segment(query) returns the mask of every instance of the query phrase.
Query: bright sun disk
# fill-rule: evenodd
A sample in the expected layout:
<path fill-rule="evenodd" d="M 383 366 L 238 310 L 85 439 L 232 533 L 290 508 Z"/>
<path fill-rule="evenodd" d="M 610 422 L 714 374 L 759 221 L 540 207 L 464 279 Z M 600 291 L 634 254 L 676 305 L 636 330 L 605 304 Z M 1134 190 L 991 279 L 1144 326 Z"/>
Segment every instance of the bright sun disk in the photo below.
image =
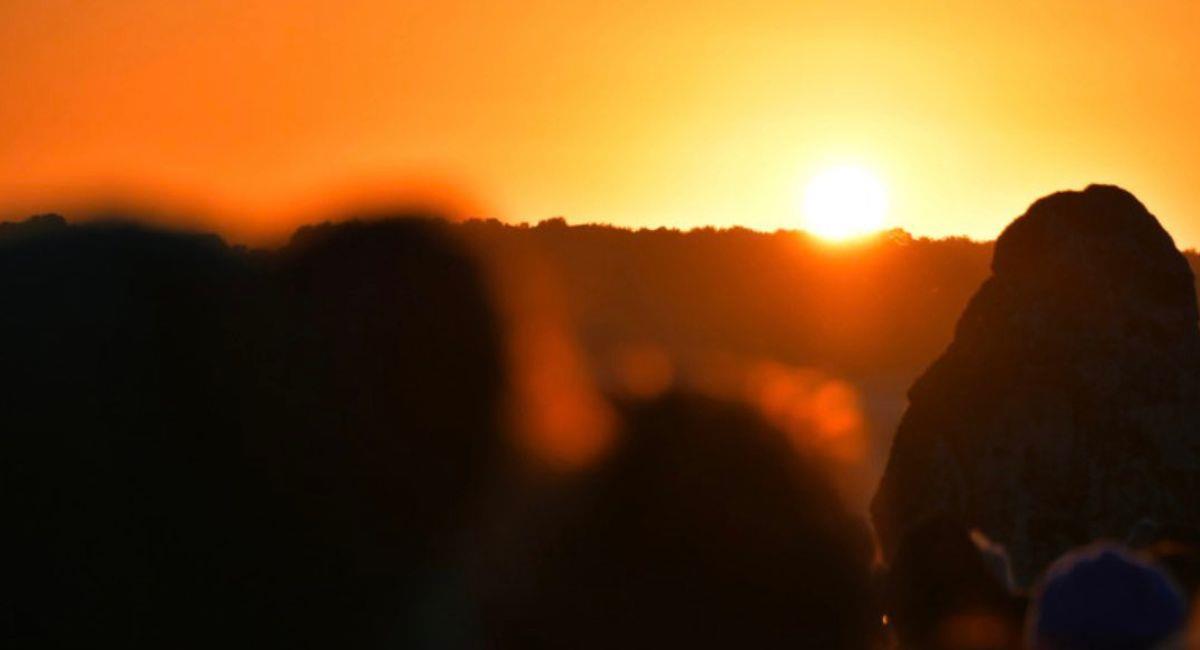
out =
<path fill-rule="evenodd" d="M 803 207 L 804 229 L 814 235 L 830 241 L 842 241 L 866 235 L 882 229 L 887 209 L 887 194 L 882 182 L 871 172 L 861 167 L 846 165 L 828 168 L 812 178 L 805 189 Z"/>

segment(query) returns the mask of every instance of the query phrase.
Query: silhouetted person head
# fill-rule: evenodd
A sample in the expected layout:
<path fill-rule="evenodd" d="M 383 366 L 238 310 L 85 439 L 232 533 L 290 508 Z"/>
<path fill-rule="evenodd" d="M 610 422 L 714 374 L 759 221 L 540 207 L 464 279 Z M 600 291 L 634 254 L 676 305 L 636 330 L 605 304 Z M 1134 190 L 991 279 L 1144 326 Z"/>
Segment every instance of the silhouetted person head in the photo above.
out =
<path fill-rule="evenodd" d="M 5 398 L 4 474 L 18 505 L 14 513 L 22 572 L 5 584 L 14 607 L 12 639 L 66 646 L 88 643 L 156 647 L 213 647 L 232 644 L 324 647 L 402 644 L 421 592 L 437 582 L 456 533 L 499 458 L 497 411 L 503 388 L 501 337 L 477 267 L 437 222 L 411 220 L 306 229 L 279 255 L 245 255 L 212 237 L 175 234 L 120 224 L 67 226 L 59 219 L 45 218 L 0 232 L 0 368 L 0 392 Z"/>
<path fill-rule="evenodd" d="M 904 535 L 889 571 L 886 592 L 886 604 L 890 624 L 902 647 L 922 650 L 955 649 L 998 649 L 1019 647 L 1022 617 L 1020 601 L 1012 596 L 989 562 L 993 559 L 984 555 L 960 521 L 946 514 L 927 519 Z"/>
<path fill-rule="evenodd" d="M 311 536 L 327 568 L 310 580 L 316 603 L 310 616 L 326 619 L 330 638 L 381 644 L 399 639 L 414 602 L 438 577 L 476 503 L 500 464 L 504 447 L 499 422 L 506 377 L 502 334 L 478 264 L 456 242 L 443 222 L 421 218 L 389 218 L 303 228 L 279 255 L 278 272 L 288 307 L 278 327 L 287 359 L 278 393 L 281 430 L 276 454 L 289 462 L 283 479 L 299 508 L 311 518 Z"/>
<path fill-rule="evenodd" d="M 847 512 L 817 460 L 799 453 L 782 434 L 742 407 L 698 397 L 677 394 L 624 407 L 626 427 L 609 456 L 583 475 L 566 501 L 564 518 L 546 543 L 529 579 L 534 594 L 523 611 L 502 626 L 496 645 L 508 647 L 561 648 L 666 647 L 767 647 L 862 648 L 879 625 L 872 611 L 869 584 L 870 544 L 864 526 Z"/>
<path fill-rule="evenodd" d="M 258 572 L 255 530 L 264 510 L 251 465 L 244 452 L 242 419 L 247 361 L 241 335 L 242 301 L 253 302 L 251 274 L 240 257 L 215 237 L 180 234 L 115 223 L 68 227 L 61 219 L 46 217 L 0 230 L 0 388 L 3 404 L 3 455 L 10 530 L 19 567 L 4 579 L 16 630 L 6 636 L 18 644 L 174 647 L 207 646 L 237 637 L 252 643 L 262 639 L 253 601 Z"/>
<path fill-rule="evenodd" d="M 1179 637 L 1186 622 L 1187 610 L 1185 600 L 1168 576 L 1158 568 L 1118 547 L 1109 545 L 1097 545 L 1069 553 L 1054 563 L 1047 572 L 1029 614 L 1029 646 L 1034 650 L 1156 650 L 1168 648 Z"/>

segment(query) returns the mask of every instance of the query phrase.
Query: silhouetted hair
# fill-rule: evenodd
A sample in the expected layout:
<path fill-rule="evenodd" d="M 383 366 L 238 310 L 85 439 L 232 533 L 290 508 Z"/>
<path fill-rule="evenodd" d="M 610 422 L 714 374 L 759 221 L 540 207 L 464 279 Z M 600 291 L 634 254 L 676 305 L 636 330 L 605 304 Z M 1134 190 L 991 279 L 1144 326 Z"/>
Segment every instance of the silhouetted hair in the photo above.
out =
<path fill-rule="evenodd" d="M 333 412 L 307 414 L 323 420 L 320 435 L 333 436 L 351 475 L 363 508 L 374 509 L 372 525 L 382 534 L 409 537 L 416 530 L 431 533 L 455 524 L 466 501 L 478 490 L 499 450 L 498 416 L 505 380 L 502 339 L 497 318 L 476 262 L 459 246 L 441 222 L 431 219 L 398 218 L 302 228 L 281 254 L 280 276 L 291 299 L 290 321 L 283 324 L 319 372 L 316 398 Z"/>
<path fill-rule="evenodd" d="M 188 647 L 253 646 L 368 647 L 404 645 L 422 594 L 437 585 L 446 558 L 503 453 L 497 416 L 504 385 L 502 338 L 478 267 L 436 220 L 403 219 L 303 229 L 283 251 L 248 254 L 213 237 L 171 233 L 116 223 L 69 227 L 59 218 L 45 217 L 0 230 L 0 356 L 6 489 L 16 497 L 15 526 L 22 572 L 6 583 L 16 641 L 61 646 Z"/>
<path fill-rule="evenodd" d="M 300 534 L 309 555 L 297 557 L 298 588 L 309 601 L 300 605 L 310 622 L 309 635 L 330 644 L 369 647 L 410 644 L 415 610 L 438 581 L 479 499 L 503 461 L 504 446 L 499 420 L 506 379 L 503 345 L 498 320 L 478 266 L 439 220 L 409 217 L 365 220 L 301 229 L 277 257 L 275 271 L 281 291 L 284 317 L 276 323 L 285 359 L 276 380 L 277 432 L 270 455 L 283 464 L 277 478 L 308 525 Z"/>
<path fill-rule="evenodd" d="M 628 404 L 623 408 L 627 426 L 611 456 L 579 480 L 556 534 L 550 537 L 531 579 L 535 593 L 526 610 L 492 642 L 504 647 L 565 648 L 661 647 L 765 647 L 864 648 L 878 624 L 872 612 L 869 583 L 870 545 L 863 524 L 848 514 L 815 460 L 798 453 L 785 437 L 744 408 L 699 397 L 673 394 L 652 402 Z"/>

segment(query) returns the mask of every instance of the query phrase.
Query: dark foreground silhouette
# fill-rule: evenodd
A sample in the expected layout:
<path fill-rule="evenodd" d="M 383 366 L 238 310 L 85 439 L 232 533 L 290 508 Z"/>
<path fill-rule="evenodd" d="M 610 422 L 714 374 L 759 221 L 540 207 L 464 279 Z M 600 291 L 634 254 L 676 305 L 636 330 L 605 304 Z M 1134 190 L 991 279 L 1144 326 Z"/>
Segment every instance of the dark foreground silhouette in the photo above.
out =
<path fill-rule="evenodd" d="M 505 573 L 493 564 L 472 574 L 455 563 L 485 493 L 514 462 L 501 426 L 501 400 L 507 385 L 501 327 L 477 266 L 439 222 L 417 219 L 363 221 L 301 230 L 281 251 L 254 254 L 228 248 L 214 238 L 160 232 L 119 224 L 71 226 L 46 216 L 9 231 L 0 247 L 0 292 L 8 306 L 3 321 L 9 486 L 18 501 L 19 578 L 5 586 L 14 605 L 12 639 L 54 645 L 344 647 L 434 647 L 447 639 L 490 647 L 596 647 L 640 643 L 781 645 L 798 636 L 818 640 L 823 647 L 863 648 L 878 628 L 868 578 L 870 546 L 865 526 L 847 513 L 816 460 L 798 456 L 786 439 L 748 412 L 708 400 L 679 397 L 624 409 L 628 430 L 604 463 L 554 490 L 577 507 L 529 527 L 552 531 L 558 541 L 528 566 L 536 584 L 514 614 L 513 603 L 488 600 L 473 585 Z"/>
<path fill-rule="evenodd" d="M 872 511 L 885 554 L 890 557 L 908 526 L 933 513 L 949 512 L 1008 547 L 1018 583 L 1028 585 L 1054 559 L 1071 548 L 1102 538 L 1125 540 L 1143 521 L 1165 526 L 1200 526 L 1200 334 L 1193 276 L 1187 262 L 1155 218 L 1129 192 L 1110 186 L 1091 186 L 1081 192 L 1063 192 L 1040 199 L 1006 229 L 996 242 L 992 272 L 964 311 L 953 342 L 909 390 L 910 405 L 899 428 Z"/>
<path fill-rule="evenodd" d="M 788 647 L 800 639 L 811 648 L 868 648 L 876 639 L 879 626 L 869 572 L 872 549 L 865 523 L 847 513 L 819 461 L 796 451 L 786 438 L 747 409 L 695 396 L 669 395 L 653 402 L 627 404 L 622 410 L 626 426 L 616 450 L 596 468 L 572 479 L 561 492 L 557 515 L 542 521 L 540 540 L 522 577 L 533 585 L 516 602 L 498 603 L 493 616 L 491 645 L 516 648 L 707 647 Z"/>
<path fill-rule="evenodd" d="M 409 606 L 433 582 L 460 523 L 499 463 L 498 409 L 505 382 L 499 329 L 476 266 L 434 221 L 410 219 L 303 230 L 280 252 L 255 257 L 227 248 L 214 238 L 171 234 L 120 225 L 69 227 L 45 217 L 9 234 L 0 245 L 4 382 L 6 477 L 16 503 L 19 579 L 8 585 L 16 639 L 75 646 L 103 642 L 156 647 L 244 644 L 371 647 L 404 643 Z"/>
<path fill-rule="evenodd" d="M 779 432 L 748 407 L 678 391 L 650 399 L 614 399 L 615 437 L 572 471 L 532 463 L 519 443 L 509 327 L 481 264 L 456 238 L 467 230 L 424 217 L 374 218 L 304 229 L 279 251 L 230 248 L 215 237 L 167 232 L 113 222 L 71 226 L 53 216 L 0 227 L 0 400 L 4 407 L 3 463 L 12 542 L 3 590 L 5 636 L 17 647 L 487 647 L 514 648 L 702 647 L 922 648 L 1147 648 L 1179 636 L 1200 565 L 1193 507 L 1193 406 L 1196 304 L 1187 264 L 1137 200 L 1114 187 L 1039 200 L 996 246 L 995 273 L 965 313 L 955 344 L 918 385 L 875 511 L 884 565 L 875 565 L 869 532 L 844 504 L 808 433 Z M 1138 550 L 1070 556 L 1044 577 L 1037 568 L 1073 546 L 1116 534 Z"/>
<path fill-rule="evenodd" d="M 921 648 L 932 650 L 978 647 L 998 650 L 1023 647 L 1024 602 L 1010 591 L 1006 565 L 992 566 L 970 537 L 967 528 L 953 517 L 941 514 L 919 523 L 904 537 L 890 566 L 884 604 L 897 640 L 905 648 Z"/>

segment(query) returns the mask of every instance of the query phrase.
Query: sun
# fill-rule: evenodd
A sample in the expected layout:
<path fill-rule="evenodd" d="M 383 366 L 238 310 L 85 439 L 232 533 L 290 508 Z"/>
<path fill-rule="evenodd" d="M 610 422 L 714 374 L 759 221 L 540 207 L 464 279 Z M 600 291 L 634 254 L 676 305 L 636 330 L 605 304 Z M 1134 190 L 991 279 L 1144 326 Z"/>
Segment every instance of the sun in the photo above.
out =
<path fill-rule="evenodd" d="M 886 189 L 878 177 L 868 170 L 857 166 L 843 165 L 825 169 L 810 180 L 805 190 L 803 204 L 803 226 L 806 231 L 823 239 L 834 241 L 842 241 L 870 234 L 882 229 L 888 206 Z"/>

